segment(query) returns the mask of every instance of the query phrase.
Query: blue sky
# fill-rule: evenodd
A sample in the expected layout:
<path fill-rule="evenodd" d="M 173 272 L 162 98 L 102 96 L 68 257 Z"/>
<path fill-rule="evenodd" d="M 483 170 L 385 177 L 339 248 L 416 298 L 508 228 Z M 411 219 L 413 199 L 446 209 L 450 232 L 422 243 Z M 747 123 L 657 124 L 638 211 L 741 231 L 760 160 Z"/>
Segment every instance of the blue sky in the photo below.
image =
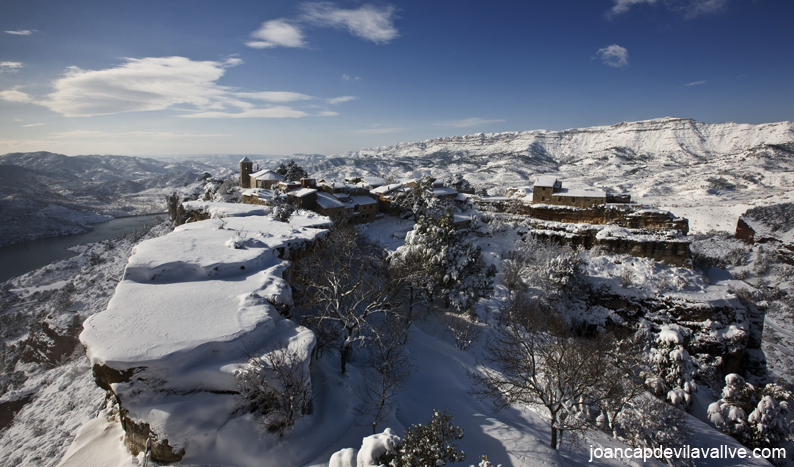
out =
<path fill-rule="evenodd" d="M 794 119 L 793 2 L 786 0 L 705 0 L 413 1 L 389 2 L 159 1 L 5 1 L 0 6 L 0 153 L 44 150 L 68 154 L 168 155 L 230 153 L 285 155 L 296 153 L 337 154 L 368 147 L 471 133 L 573 128 L 672 116 L 715 122 L 760 123 Z"/>

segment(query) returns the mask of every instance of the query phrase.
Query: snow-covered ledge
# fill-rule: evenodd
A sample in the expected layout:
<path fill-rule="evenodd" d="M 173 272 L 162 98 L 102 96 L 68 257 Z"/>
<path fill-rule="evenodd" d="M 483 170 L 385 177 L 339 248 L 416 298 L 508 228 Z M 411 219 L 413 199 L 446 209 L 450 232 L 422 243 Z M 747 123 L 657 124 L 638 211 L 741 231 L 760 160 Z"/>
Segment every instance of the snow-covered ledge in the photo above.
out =
<path fill-rule="evenodd" d="M 88 318 L 80 338 L 86 348 L 98 385 L 111 391 L 120 402 L 127 447 L 135 454 L 145 448 L 147 439 L 151 439 L 153 459 L 163 462 L 198 459 L 215 443 L 223 443 L 234 450 L 235 441 L 220 434 L 224 427 L 252 424 L 251 418 L 236 412 L 234 370 L 246 360 L 245 348 L 287 345 L 309 359 L 315 342 L 313 333 L 279 314 L 279 310 L 292 304 L 290 286 L 280 277 L 287 263 L 281 259 L 290 248 L 299 247 L 323 234 L 324 230 L 310 227 L 328 223 L 323 216 L 295 214 L 288 224 L 263 214 L 258 206 L 229 205 L 229 216 L 224 215 L 224 203 L 213 203 L 211 211 L 216 219 L 182 225 L 168 235 L 143 242 L 134 248 L 124 275 L 105 311 Z"/>

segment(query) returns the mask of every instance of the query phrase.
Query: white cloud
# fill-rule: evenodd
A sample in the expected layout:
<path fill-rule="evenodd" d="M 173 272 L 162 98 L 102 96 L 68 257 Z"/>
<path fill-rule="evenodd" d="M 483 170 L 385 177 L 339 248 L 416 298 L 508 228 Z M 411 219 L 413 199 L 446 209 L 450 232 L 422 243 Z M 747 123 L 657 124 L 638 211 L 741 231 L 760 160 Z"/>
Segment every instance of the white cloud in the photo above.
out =
<path fill-rule="evenodd" d="M 11 102 L 26 103 L 35 103 L 33 98 L 29 95 L 20 91 L 14 90 L 8 90 L 4 91 L 0 91 L 0 99 Z"/>
<path fill-rule="evenodd" d="M 352 77 L 348 75 L 344 74 L 342 76 L 343 80 L 347 81 L 352 80 L 357 81 L 362 79 L 362 78 L 355 76 L 357 77 Z"/>
<path fill-rule="evenodd" d="M 404 131 L 404 128 L 398 128 L 375 128 L 356 130 L 352 130 L 353 133 L 370 134 L 386 134 L 399 133 Z"/>
<path fill-rule="evenodd" d="M 28 35 L 32 34 L 33 31 L 29 30 L 8 30 L 3 32 L 14 35 Z"/>
<path fill-rule="evenodd" d="M 686 19 L 694 18 L 701 15 L 719 12 L 723 10 L 728 5 L 728 0 L 693 0 L 682 6 L 678 9 L 683 12 Z"/>
<path fill-rule="evenodd" d="M 305 47 L 302 31 L 299 28 L 283 19 L 279 19 L 268 21 L 263 23 L 260 29 L 250 35 L 257 40 L 246 42 L 246 45 L 253 48 L 298 47 Z"/>
<path fill-rule="evenodd" d="M 370 5 L 364 5 L 357 9 L 341 9 L 328 2 L 320 3 L 311 3 L 303 5 L 304 13 L 302 19 L 318 25 L 346 29 L 354 36 L 376 43 L 387 43 L 399 36 L 398 30 L 393 25 L 395 7 L 387 6 L 380 8 Z"/>
<path fill-rule="evenodd" d="M 190 104 L 198 108 L 220 107 L 227 97 L 228 91 L 215 83 L 225 72 L 226 67 L 240 64 L 239 58 L 227 62 L 195 61 L 182 57 L 166 57 L 162 58 L 126 59 L 127 63 L 117 67 L 102 70 L 86 71 L 71 66 L 64 76 L 53 83 L 56 90 L 45 98 L 41 103 L 52 110 L 67 116 L 90 116 L 135 111 L 149 111 L 162 110 L 178 104 Z"/>
<path fill-rule="evenodd" d="M 506 120 L 502 119 L 484 119 L 475 117 L 461 120 L 456 120 L 439 123 L 440 125 L 461 128 L 483 125 L 494 123 L 503 122 Z"/>
<path fill-rule="evenodd" d="M 45 123 L 35 123 L 33 124 L 26 124 L 20 126 L 27 128 L 30 127 L 35 127 L 45 125 Z"/>
<path fill-rule="evenodd" d="M 138 111 L 154 111 L 170 109 L 188 113 L 182 117 L 193 118 L 296 118 L 313 115 L 336 115 L 336 113 L 311 114 L 288 106 L 270 106 L 266 103 L 284 103 L 319 99 L 310 95 L 294 92 L 253 92 L 235 89 L 217 84 L 227 68 L 243 63 L 239 58 L 232 58 L 222 62 L 208 61 L 195 61 L 182 57 L 126 59 L 126 63 L 110 69 L 88 71 L 73 67 L 68 68 L 63 76 L 52 83 L 56 90 L 40 100 L 15 89 L 0 91 L 0 99 L 7 101 L 40 105 L 69 117 L 84 117 Z"/>
<path fill-rule="evenodd" d="M 687 20 L 705 14 L 718 12 L 724 9 L 727 5 L 729 0 L 614 0 L 613 7 L 606 13 L 609 18 L 626 13 L 636 5 L 661 3 L 669 10 L 682 13 Z"/>
<path fill-rule="evenodd" d="M 91 130 L 72 130 L 74 131 L 50 133 L 48 136 L 53 139 L 64 140 L 78 140 L 113 139 L 126 137 L 141 138 L 172 139 L 191 138 L 189 139 L 200 138 L 226 137 L 233 135 L 218 133 L 181 133 L 167 132 L 145 131 L 119 132 L 106 132 Z"/>
<path fill-rule="evenodd" d="M 293 92 L 245 92 L 241 93 L 236 93 L 237 97 L 280 103 L 315 99 L 315 97 L 309 95 Z"/>
<path fill-rule="evenodd" d="M 353 96 L 339 96 L 341 97 L 327 99 L 328 104 L 337 104 L 351 101 L 357 99 L 357 97 Z"/>
<path fill-rule="evenodd" d="M 618 68 L 620 68 L 628 66 L 628 50 L 616 44 L 614 44 L 598 50 L 597 55 L 602 61 L 606 65 Z"/>
<path fill-rule="evenodd" d="M 253 109 L 248 109 L 241 112 L 210 111 L 181 115 L 183 118 L 297 118 L 309 116 L 308 113 L 285 106 L 278 106 L 269 108 Z"/>
<path fill-rule="evenodd" d="M 701 85 L 706 83 L 708 81 L 704 80 L 700 80 L 702 81 L 698 81 L 687 83 L 684 85 L 688 87 Z"/>
<path fill-rule="evenodd" d="M 0 74 L 7 72 L 15 72 L 24 66 L 21 62 L 16 62 L 4 61 L 0 63 Z"/>
<path fill-rule="evenodd" d="M 622 14 L 628 12 L 634 5 L 641 4 L 654 4 L 659 0 L 614 0 L 614 4 L 612 8 L 608 11 L 608 16 L 612 16 Z"/>

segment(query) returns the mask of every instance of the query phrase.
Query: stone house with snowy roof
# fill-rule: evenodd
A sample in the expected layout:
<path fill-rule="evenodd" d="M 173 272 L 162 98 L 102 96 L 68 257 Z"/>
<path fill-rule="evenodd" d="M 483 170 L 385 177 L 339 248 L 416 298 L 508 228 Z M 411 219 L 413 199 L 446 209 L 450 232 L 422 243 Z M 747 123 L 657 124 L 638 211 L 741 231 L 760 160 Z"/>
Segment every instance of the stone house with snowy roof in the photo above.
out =
<path fill-rule="evenodd" d="M 286 192 L 291 202 L 302 209 L 315 211 L 316 210 L 318 190 L 313 188 L 302 188 Z"/>
<path fill-rule="evenodd" d="M 261 170 L 250 175 L 250 188 L 257 188 L 272 189 L 273 185 L 276 185 L 284 180 L 284 177 L 274 171 L 265 169 L 267 170 Z"/>
<path fill-rule="evenodd" d="M 568 206 L 582 208 L 589 208 L 597 206 L 604 206 L 607 202 L 607 194 L 604 190 L 584 189 L 569 189 L 563 188 L 561 181 L 553 176 L 542 176 L 537 179 L 533 189 L 533 204 L 542 204 Z"/>
<path fill-rule="evenodd" d="M 357 223 L 362 223 L 371 222 L 375 220 L 378 213 L 378 201 L 369 196 L 351 196 L 350 201 L 353 207 L 352 220 Z"/>

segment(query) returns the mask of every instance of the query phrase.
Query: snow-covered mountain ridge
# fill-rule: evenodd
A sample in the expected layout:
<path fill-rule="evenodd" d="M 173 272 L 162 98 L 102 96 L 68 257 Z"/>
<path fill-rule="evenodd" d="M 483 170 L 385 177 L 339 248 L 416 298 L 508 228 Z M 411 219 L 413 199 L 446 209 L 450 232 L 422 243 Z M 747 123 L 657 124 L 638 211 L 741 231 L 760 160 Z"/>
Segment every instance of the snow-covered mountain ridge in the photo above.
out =
<path fill-rule="evenodd" d="M 457 174 L 493 195 L 503 195 L 506 188 L 532 185 L 539 174 L 552 174 L 562 179 L 568 188 L 595 186 L 607 190 L 630 193 L 635 202 L 657 205 L 679 216 L 690 218 L 690 224 L 695 231 L 714 229 L 732 231 L 740 214 L 753 206 L 794 201 L 794 123 L 788 121 L 763 124 L 720 123 L 710 124 L 687 119 L 670 117 L 604 126 L 556 131 L 543 130 L 448 137 L 384 147 L 364 149 L 337 156 L 295 156 L 312 176 L 336 178 L 366 175 L 382 175 L 397 178 L 415 178 L 428 174 L 442 180 Z"/>
<path fill-rule="evenodd" d="M 401 143 L 394 146 L 374 148 L 347 153 L 344 157 L 394 156 L 419 158 L 431 156 L 437 153 L 454 152 L 468 155 L 505 154 L 521 154 L 539 157 L 546 155 L 559 163 L 570 163 L 586 155 L 624 148 L 631 150 L 636 154 L 682 152 L 700 156 L 715 154 L 733 154 L 766 144 L 786 144 L 794 141 L 794 122 L 783 122 L 755 125 L 730 122 L 713 124 L 703 123 L 690 119 L 668 117 L 636 122 L 625 122 L 614 125 L 555 131 L 538 130 L 519 132 L 495 133 L 437 138 L 421 142 Z"/>

